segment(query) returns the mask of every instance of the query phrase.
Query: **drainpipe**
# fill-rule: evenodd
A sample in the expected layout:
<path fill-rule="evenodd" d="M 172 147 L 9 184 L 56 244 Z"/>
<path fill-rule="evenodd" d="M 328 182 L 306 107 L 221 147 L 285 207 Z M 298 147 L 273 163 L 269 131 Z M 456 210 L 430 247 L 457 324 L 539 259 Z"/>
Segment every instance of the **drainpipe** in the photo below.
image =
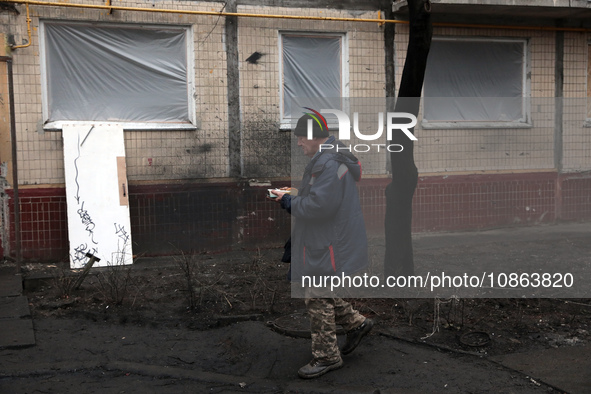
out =
<path fill-rule="evenodd" d="M 386 104 L 388 112 L 394 112 L 395 108 L 396 88 L 396 83 L 395 79 L 396 75 L 395 58 L 395 41 L 396 29 L 394 24 L 387 24 L 384 28 L 384 41 L 385 63 L 385 82 Z M 389 154 L 385 156 L 387 161 L 386 168 L 387 173 L 391 174 L 392 170 L 391 165 L 391 158 Z M 391 8 L 384 11 L 384 15 L 385 19 L 393 19 L 393 13 Z"/>
<path fill-rule="evenodd" d="M 238 32 L 238 18 L 234 16 L 227 16 L 225 23 L 225 44 L 227 64 L 227 69 L 226 73 L 227 81 L 228 108 L 229 168 L 229 176 L 238 178 L 242 176 L 242 167 L 240 110 L 239 73 Z M 226 7 L 229 13 L 235 13 L 237 9 L 237 4 L 236 0 L 227 0 Z"/>
<path fill-rule="evenodd" d="M 563 196 L 562 190 L 563 178 L 563 129 L 564 107 L 564 88 L 563 84 L 564 80 L 564 31 L 557 31 L 555 38 L 555 108 L 554 147 L 554 165 L 557 172 L 555 195 L 555 221 L 562 220 Z"/>
<path fill-rule="evenodd" d="M 15 241 L 16 255 L 17 273 L 21 273 L 21 238 L 20 213 L 18 172 L 17 161 L 16 130 L 15 114 L 14 95 L 14 84 L 13 77 L 12 58 L 7 56 L 0 56 L 0 61 L 7 63 L 7 72 L 9 93 L 10 130 L 12 154 L 12 170 L 13 180 L 12 178 L 14 198 L 13 199 L 13 207 L 15 222 Z"/>

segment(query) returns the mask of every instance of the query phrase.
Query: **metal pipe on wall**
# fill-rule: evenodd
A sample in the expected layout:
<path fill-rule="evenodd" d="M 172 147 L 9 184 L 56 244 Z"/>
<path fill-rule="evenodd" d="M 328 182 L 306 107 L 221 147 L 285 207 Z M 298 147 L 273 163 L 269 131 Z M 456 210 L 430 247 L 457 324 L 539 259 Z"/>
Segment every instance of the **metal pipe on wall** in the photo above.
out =
<path fill-rule="evenodd" d="M 371 22 L 380 24 L 387 23 L 409 23 L 405 21 L 379 19 L 357 18 L 327 17 L 288 15 L 264 14 L 260 14 L 233 12 L 202 11 L 192 10 L 182 10 L 154 8 L 134 7 L 118 6 L 111 4 L 104 5 L 100 4 L 95 4 L 65 3 L 57 2 L 30 0 L 6 0 L 5 3 L 26 4 L 44 6 L 51 6 L 77 8 L 99 9 L 125 11 L 140 11 L 145 12 L 168 13 L 196 15 L 217 16 L 254 17 L 253 18 L 288 19 L 305 20 L 331 21 L 352 22 Z"/>
<path fill-rule="evenodd" d="M 29 4 L 26 4 L 26 21 L 27 25 L 28 41 L 26 44 L 22 45 L 12 46 L 11 49 L 15 50 L 13 49 L 25 48 L 31 45 L 32 40 L 31 29 L 31 20 L 29 10 Z"/>
<path fill-rule="evenodd" d="M 233 12 L 202 11 L 133 7 L 117 6 L 110 4 L 105 5 L 97 4 L 86 4 L 30 0 L 3 0 L 4 3 L 25 4 L 44 6 L 96 9 L 104 9 L 109 11 L 109 14 L 112 10 L 125 11 L 133 11 L 197 15 L 246 17 L 276 19 L 310 20 L 325 21 L 356 22 L 367 22 L 376 23 L 381 26 L 385 23 L 404 24 L 408 24 L 409 21 L 388 19 L 381 19 L 381 13 L 378 11 L 378 18 L 373 19 L 365 18 L 320 17 L 316 16 L 287 15 L 267 14 L 260 14 Z M 454 23 L 436 22 L 432 26 L 442 27 L 502 29 L 517 30 L 533 30 L 556 31 L 585 32 L 591 32 L 590 28 L 565 27 L 545 26 L 529 26 L 507 25 Z"/>
<path fill-rule="evenodd" d="M 0 61 L 7 63 L 7 71 L 9 94 L 9 105 L 11 148 L 12 164 L 13 201 L 15 222 L 15 242 L 16 256 L 17 272 L 20 273 L 22 256 L 21 245 L 20 212 L 19 189 L 17 157 L 16 123 L 15 118 L 14 91 L 14 83 L 12 58 L 8 56 L 1 56 Z"/>

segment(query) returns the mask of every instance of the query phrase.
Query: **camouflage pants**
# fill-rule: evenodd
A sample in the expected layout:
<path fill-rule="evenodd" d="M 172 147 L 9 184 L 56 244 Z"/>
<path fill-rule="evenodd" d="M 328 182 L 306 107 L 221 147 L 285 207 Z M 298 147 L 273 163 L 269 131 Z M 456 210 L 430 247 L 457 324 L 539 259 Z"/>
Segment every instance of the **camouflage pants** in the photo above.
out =
<path fill-rule="evenodd" d="M 337 343 L 336 326 L 338 324 L 342 326 L 345 331 L 349 331 L 361 325 L 366 318 L 357 311 L 347 302 L 339 298 L 306 298 L 305 301 L 310 319 L 312 343 L 312 354 L 314 359 L 330 362 L 340 359 L 340 354 Z"/>

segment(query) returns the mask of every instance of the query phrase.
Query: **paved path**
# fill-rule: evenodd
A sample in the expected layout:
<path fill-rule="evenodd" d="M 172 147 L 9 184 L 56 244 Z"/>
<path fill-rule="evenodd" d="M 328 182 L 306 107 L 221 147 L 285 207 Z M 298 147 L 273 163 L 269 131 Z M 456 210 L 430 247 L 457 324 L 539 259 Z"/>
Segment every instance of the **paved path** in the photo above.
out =
<path fill-rule="evenodd" d="M 194 392 L 227 393 L 465 393 L 558 393 L 591 394 L 591 346 L 569 346 L 489 357 L 457 352 L 395 338 L 390 332 L 377 330 L 365 339 L 356 351 L 345 358 L 345 367 L 312 381 L 297 379 L 296 370 L 309 360 L 309 339 L 293 338 L 272 331 L 263 322 L 242 322 L 214 330 L 194 331 L 176 327 L 140 327 L 132 325 L 115 325 L 97 321 L 69 319 L 36 319 L 34 331 L 26 299 L 22 294 L 22 279 L 7 267 L 0 267 L 0 393 L 45 392 L 76 393 L 171 393 Z M 418 250 L 448 246 L 461 239 L 461 243 L 501 242 L 516 238 L 537 240 L 561 237 L 583 237 L 591 235 L 591 224 L 566 225 L 484 231 L 474 233 L 427 235 L 416 237 L 415 243 Z"/>
<path fill-rule="evenodd" d="M 20 347 L 33 346 L 35 342 L 34 330 L 27 298 L 23 295 L 23 286 L 21 274 L 15 274 L 16 270 L 13 266 L 0 266 L 0 325 L 1 329 L 0 342 L 0 348 L 16 348 Z"/>
<path fill-rule="evenodd" d="M 538 374 L 522 373 L 498 361 L 459 352 L 442 351 L 437 348 L 394 339 L 378 332 L 370 334 L 355 351 L 344 358 L 345 367 L 314 380 L 302 380 L 297 377 L 297 369 L 309 360 L 309 339 L 288 337 L 271 331 L 263 322 L 242 322 L 215 330 L 199 331 L 168 327 L 153 328 L 71 319 L 46 319 L 36 321 L 37 346 L 0 351 L 0 393 L 44 392 L 75 393 L 239 393 L 385 393 L 395 394 L 444 393 L 509 393 L 532 394 L 567 392 L 588 394 L 589 390 L 577 391 L 583 384 L 581 375 L 566 388 L 547 383 L 548 371 Z M 562 370 L 573 368 L 571 364 L 563 364 L 556 360 Z"/>

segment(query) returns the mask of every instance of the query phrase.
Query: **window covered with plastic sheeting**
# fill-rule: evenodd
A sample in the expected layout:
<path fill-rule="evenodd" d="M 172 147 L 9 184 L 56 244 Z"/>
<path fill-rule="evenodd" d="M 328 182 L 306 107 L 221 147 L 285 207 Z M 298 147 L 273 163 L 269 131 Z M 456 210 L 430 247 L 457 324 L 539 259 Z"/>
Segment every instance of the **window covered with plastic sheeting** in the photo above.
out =
<path fill-rule="evenodd" d="M 454 126 L 508 126 L 528 122 L 528 112 L 527 104 L 528 90 L 527 63 L 527 46 L 525 40 L 494 39 L 435 38 L 432 43 L 429 55 L 424 84 L 424 102 L 423 125 L 450 123 Z"/>
<path fill-rule="evenodd" d="M 125 127 L 150 128 L 192 126 L 194 113 L 190 98 L 193 92 L 191 80 L 188 75 L 188 28 L 82 24 L 74 23 L 44 22 L 42 26 L 44 70 L 44 117 L 46 124 L 59 124 L 65 121 L 92 122 L 100 121 L 126 123 Z"/>
<path fill-rule="evenodd" d="M 307 110 L 295 107 L 307 104 L 317 110 L 324 109 L 338 109 L 342 107 L 341 98 L 347 94 L 343 89 L 346 72 L 343 62 L 344 35 L 282 33 L 280 37 L 282 70 L 281 75 L 282 80 L 281 91 L 282 115 L 282 125 L 288 125 L 295 122 Z"/>

